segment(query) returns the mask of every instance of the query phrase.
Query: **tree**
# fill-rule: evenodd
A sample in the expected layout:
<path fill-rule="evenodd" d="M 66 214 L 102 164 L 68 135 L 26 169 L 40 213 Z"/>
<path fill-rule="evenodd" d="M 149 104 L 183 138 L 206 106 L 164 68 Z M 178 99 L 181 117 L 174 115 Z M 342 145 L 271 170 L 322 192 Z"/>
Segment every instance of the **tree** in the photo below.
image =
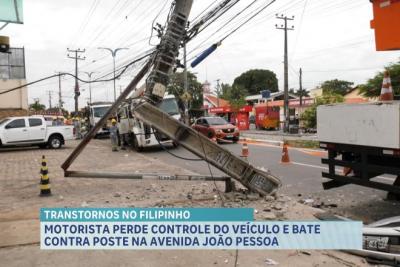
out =
<path fill-rule="evenodd" d="M 35 102 L 29 105 L 29 109 L 31 110 L 38 111 L 42 111 L 46 109 L 46 106 L 45 105 L 40 103 L 39 100 L 40 99 L 35 99 Z"/>
<path fill-rule="evenodd" d="M 342 80 L 334 79 L 335 80 L 330 80 L 326 81 L 321 84 L 321 88 L 323 89 L 323 93 L 332 92 L 330 93 L 339 94 L 343 96 L 351 90 L 354 83 L 352 82 Z"/>
<path fill-rule="evenodd" d="M 220 98 L 225 99 L 223 100 L 228 100 L 229 102 L 229 92 L 231 91 L 232 87 L 230 84 L 221 83 L 221 87 Z"/>
<path fill-rule="evenodd" d="M 188 71 L 188 92 L 191 96 L 191 100 L 189 102 L 189 110 L 200 110 L 203 104 L 203 99 L 202 86 L 200 82 L 198 82 L 197 77 L 192 73 Z M 183 72 L 177 72 L 172 74 L 170 78 L 170 82 L 167 88 L 168 93 L 173 94 L 180 103 L 180 106 L 182 106 L 183 102 L 181 98 L 184 92 L 184 76 Z"/>
<path fill-rule="evenodd" d="M 309 97 L 309 91 L 305 90 L 307 89 L 301 89 L 303 90 L 298 89 L 297 91 L 293 91 L 295 90 L 292 88 L 290 89 L 289 90 L 289 94 L 292 94 L 299 97 L 301 96 L 304 97 Z"/>
<path fill-rule="evenodd" d="M 275 73 L 269 70 L 259 69 L 253 69 L 243 73 L 239 76 L 235 78 L 232 86 L 239 86 L 247 90 L 248 94 L 252 95 L 259 94 L 263 90 L 269 90 L 272 92 L 278 92 L 278 81 Z"/>
<path fill-rule="evenodd" d="M 339 103 L 344 101 L 344 99 L 342 95 L 334 93 L 333 93 L 329 91 L 324 93 L 323 94 L 323 95 L 315 99 L 315 103 L 309 108 L 304 111 L 301 116 L 301 120 L 303 120 L 305 124 L 305 127 L 310 128 L 316 128 L 317 124 L 317 107 L 320 105 L 330 104 L 335 103 Z"/>
<path fill-rule="evenodd" d="M 369 97 L 376 97 L 380 96 L 383 78 L 383 71 L 378 73 L 377 73 L 374 77 L 368 80 L 366 84 L 360 85 L 360 91 L 364 96 Z M 392 87 L 395 95 L 400 94 L 400 60 L 399 62 L 388 65 L 385 69 L 389 71 L 390 74 Z"/>
<path fill-rule="evenodd" d="M 245 95 L 246 97 L 247 93 L 247 90 L 240 86 L 232 86 L 230 90 L 228 92 L 226 101 L 227 100 L 228 100 L 233 110 L 237 110 L 245 105 L 246 105 Z"/>

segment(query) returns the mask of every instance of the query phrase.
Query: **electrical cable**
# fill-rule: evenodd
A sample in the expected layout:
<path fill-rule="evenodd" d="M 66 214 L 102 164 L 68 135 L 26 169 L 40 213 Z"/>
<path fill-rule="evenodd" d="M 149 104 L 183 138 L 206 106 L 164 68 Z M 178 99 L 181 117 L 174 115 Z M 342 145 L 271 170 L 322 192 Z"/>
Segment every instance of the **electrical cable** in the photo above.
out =
<path fill-rule="evenodd" d="M 125 66 L 123 70 L 114 78 L 103 80 L 97 80 L 99 79 L 89 81 L 85 80 L 83 80 L 73 74 L 69 73 L 60 73 L 45 77 L 35 81 L 16 87 L 0 92 L 0 95 L 8 93 L 12 91 L 20 89 L 27 86 L 41 82 L 45 80 L 46 80 L 61 76 L 70 76 L 76 79 L 81 82 L 86 83 L 92 83 L 107 82 L 112 81 L 121 77 L 122 74 L 127 70 L 129 66 L 133 65 L 133 64 L 142 60 L 153 54 L 153 52 L 152 52 L 136 60 L 131 62 Z"/>
<path fill-rule="evenodd" d="M 161 142 L 158 138 L 157 134 L 156 132 L 152 132 L 153 135 L 154 133 L 155 138 L 162 149 L 169 154 L 179 159 L 185 160 L 188 161 L 205 161 L 202 159 L 188 158 L 177 155 L 168 150 Z"/>
<path fill-rule="evenodd" d="M 156 16 L 153 20 L 151 26 L 151 32 L 150 37 L 148 41 L 149 45 L 154 46 L 156 45 L 151 44 L 151 40 L 153 36 L 154 26 L 154 24 L 156 20 L 160 15 L 164 9 L 166 5 L 169 1 L 170 0 L 166 0 L 164 4 L 161 8 L 157 15 Z M 174 5 L 171 5 L 171 10 L 173 6 Z M 167 20 L 168 22 L 168 19 Z"/>
<path fill-rule="evenodd" d="M 207 155 L 199 132 L 197 132 L 198 136 L 198 140 L 200 141 L 204 155 L 204 157 L 208 167 L 210 175 L 211 176 L 213 180 L 214 186 L 219 196 L 221 202 L 221 206 L 224 207 L 225 205 L 224 200 L 220 191 L 217 186 L 215 179 L 212 172 L 210 164 L 207 159 Z"/>
<path fill-rule="evenodd" d="M 249 18 L 233 30 L 220 40 L 220 42 L 224 41 L 226 39 L 234 33 L 251 20 L 258 15 L 267 8 L 275 2 L 277 0 L 273 0 L 271 1 L 257 12 L 254 14 Z"/>

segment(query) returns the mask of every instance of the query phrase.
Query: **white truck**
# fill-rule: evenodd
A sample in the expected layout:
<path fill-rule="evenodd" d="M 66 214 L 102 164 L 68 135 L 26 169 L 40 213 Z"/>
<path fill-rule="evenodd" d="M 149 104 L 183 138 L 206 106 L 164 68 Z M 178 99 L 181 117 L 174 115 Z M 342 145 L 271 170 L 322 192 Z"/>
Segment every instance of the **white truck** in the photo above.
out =
<path fill-rule="evenodd" d="M 328 159 L 322 159 L 322 163 L 328 164 L 328 172 L 323 172 L 322 176 L 331 180 L 323 183 L 324 189 L 328 189 L 341 186 L 348 184 L 355 184 L 359 185 L 387 191 L 389 199 L 399 198 L 400 194 L 400 101 L 386 101 L 384 102 L 378 102 L 358 104 L 338 104 L 319 106 L 317 109 L 317 132 L 320 143 L 320 147 L 328 151 Z M 394 175 L 393 182 L 389 183 L 392 178 L 380 177 L 383 174 Z M 336 166 L 343 167 L 342 171 L 336 169 Z"/>
<path fill-rule="evenodd" d="M 171 139 L 160 133 L 159 133 L 152 128 L 133 116 L 125 109 L 127 121 L 126 119 L 124 123 L 128 124 L 131 130 L 130 133 L 130 138 L 132 142 L 133 148 L 138 151 L 142 151 L 146 147 L 162 145 L 166 144 L 176 146 L 176 144 Z M 177 120 L 181 120 L 181 113 L 180 113 L 177 101 L 174 95 L 166 95 L 163 99 L 159 106 L 160 109 L 171 116 Z M 132 105 L 135 105 L 135 101 L 133 101 Z"/>
<path fill-rule="evenodd" d="M 93 102 L 95 103 L 91 103 L 88 107 L 89 125 L 90 129 L 91 128 L 100 120 L 111 106 L 113 104 L 110 102 Z M 111 125 L 105 124 L 99 130 L 96 134 L 96 136 L 101 135 L 105 135 L 109 134 L 109 126 Z"/>
<path fill-rule="evenodd" d="M 44 116 L 27 116 L 23 117 L 10 117 L 0 120 L 0 146 L 28 146 L 37 145 L 42 148 L 49 147 L 55 149 L 59 149 L 64 145 L 66 140 L 72 140 L 74 137 L 74 130 L 73 126 L 47 126 Z"/>

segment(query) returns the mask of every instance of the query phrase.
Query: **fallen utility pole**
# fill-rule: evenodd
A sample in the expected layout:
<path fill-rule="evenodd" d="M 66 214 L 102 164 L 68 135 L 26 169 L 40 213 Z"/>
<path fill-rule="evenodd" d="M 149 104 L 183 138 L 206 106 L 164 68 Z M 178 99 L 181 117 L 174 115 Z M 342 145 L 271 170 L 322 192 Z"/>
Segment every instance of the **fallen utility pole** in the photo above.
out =
<path fill-rule="evenodd" d="M 163 99 L 170 77 L 176 65 L 176 61 L 181 43 L 185 37 L 185 29 L 193 0 L 176 0 L 173 12 L 172 13 L 165 33 L 162 37 L 155 54 L 146 64 L 131 83 L 114 103 L 101 120 L 95 125 L 84 139 L 62 165 L 65 176 L 74 175 L 68 168 L 84 148 L 97 131 L 116 110 L 147 72 L 153 64 L 153 67 L 146 81 L 145 93 L 140 102 L 132 103 L 131 108 L 135 115 L 145 123 L 174 140 L 193 153 L 219 169 L 223 171 L 250 189 L 263 195 L 272 194 L 279 188 L 281 184 L 279 179 L 271 174 L 257 169 L 225 149 L 200 134 L 188 126 L 176 120 L 156 107 Z M 126 173 L 126 177 L 131 176 Z"/>
<path fill-rule="evenodd" d="M 166 135 L 177 143 L 196 155 L 227 174 L 248 188 L 263 195 L 273 194 L 280 186 L 280 179 L 270 173 L 257 169 L 244 160 L 225 149 L 193 129 L 166 114 L 147 102 L 144 102 L 135 107 L 134 113 L 140 120 Z"/>

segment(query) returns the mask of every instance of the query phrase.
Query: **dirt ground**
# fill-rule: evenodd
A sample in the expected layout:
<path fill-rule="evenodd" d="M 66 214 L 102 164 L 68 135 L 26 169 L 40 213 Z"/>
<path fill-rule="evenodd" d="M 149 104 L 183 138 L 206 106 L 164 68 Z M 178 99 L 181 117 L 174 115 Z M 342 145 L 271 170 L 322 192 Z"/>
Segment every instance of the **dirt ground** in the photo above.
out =
<path fill-rule="evenodd" d="M 160 266 L 268 266 L 272 265 L 283 266 L 372 266 L 362 258 L 338 251 L 248 250 L 189 250 L 113 251 L 109 250 L 87 251 L 41 251 L 39 245 L 39 208 L 44 207 L 219 207 L 250 207 L 256 209 L 255 220 L 315 220 L 314 214 L 322 211 L 301 204 L 282 194 L 275 198 L 260 198 L 254 195 L 247 195 L 239 193 L 222 193 L 222 202 L 216 189 L 224 191 L 224 183 L 183 181 L 136 180 L 65 178 L 60 165 L 79 142 L 71 141 L 65 148 L 58 150 L 43 150 L 35 148 L 21 149 L 4 149 L 0 151 L 0 266 Z M 131 151 L 112 152 L 108 140 L 93 140 L 69 170 L 85 170 L 174 174 L 194 174 L 181 168 L 169 165 L 141 154 Z M 40 164 L 42 154 L 47 157 L 52 193 L 51 197 L 39 197 Z"/>

